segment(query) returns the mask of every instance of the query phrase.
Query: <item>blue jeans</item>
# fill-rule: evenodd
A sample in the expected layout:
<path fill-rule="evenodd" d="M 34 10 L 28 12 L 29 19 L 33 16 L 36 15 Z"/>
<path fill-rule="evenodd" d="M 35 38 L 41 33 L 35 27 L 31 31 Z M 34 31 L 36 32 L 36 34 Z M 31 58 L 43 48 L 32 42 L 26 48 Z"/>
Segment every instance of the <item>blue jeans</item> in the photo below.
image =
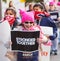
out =
<path fill-rule="evenodd" d="M 22 52 L 18 52 L 17 57 L 17 61 L 38 61 L 38 51 L 34 52 L 32 52 L 32 57 L 26 58 L 25 59 L 22 55 L 24 54 Z"/>

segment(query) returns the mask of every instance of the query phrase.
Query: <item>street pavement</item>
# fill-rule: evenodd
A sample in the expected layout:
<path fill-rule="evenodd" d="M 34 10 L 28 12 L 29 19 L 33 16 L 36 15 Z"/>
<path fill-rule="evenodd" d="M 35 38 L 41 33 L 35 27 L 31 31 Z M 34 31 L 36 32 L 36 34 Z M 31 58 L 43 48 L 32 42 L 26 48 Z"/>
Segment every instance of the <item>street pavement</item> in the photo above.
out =
<path fill-rule="evenodd" d="M 50 61 L 60 61 L 60 45 L 59 43 L 58 50 L 58 55 L 53 55 L 53 53 L 50 57 Z"/>

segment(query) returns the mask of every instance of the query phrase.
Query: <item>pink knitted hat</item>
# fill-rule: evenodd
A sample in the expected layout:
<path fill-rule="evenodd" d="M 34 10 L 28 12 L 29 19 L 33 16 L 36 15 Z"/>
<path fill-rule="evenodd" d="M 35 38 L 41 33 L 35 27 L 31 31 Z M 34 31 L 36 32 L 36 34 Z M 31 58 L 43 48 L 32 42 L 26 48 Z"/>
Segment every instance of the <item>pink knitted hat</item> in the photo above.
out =
<path fill-rule="evenodd" d="M 54 2 L 49 2 L 49 5 L 52 6 L 54 5 Z"/>
<path fill-rule="evenodd" d="M 27 22 L 27 21 L 34 22 L 34 12 L 27 12 L 20 9 L 20 13 L 22 21 L 22 23 Z"/>

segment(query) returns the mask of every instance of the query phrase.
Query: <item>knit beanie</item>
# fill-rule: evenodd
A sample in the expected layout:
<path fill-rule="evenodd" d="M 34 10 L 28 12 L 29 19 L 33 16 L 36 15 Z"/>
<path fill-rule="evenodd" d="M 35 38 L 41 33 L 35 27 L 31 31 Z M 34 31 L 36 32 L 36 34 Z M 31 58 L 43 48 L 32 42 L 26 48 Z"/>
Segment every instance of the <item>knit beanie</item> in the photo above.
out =
<path fill-rule="evenodd" d="M 27 21 L 34 22 L 34 12 L 33 11 L 29 12 L 24 11 L 20 9 L 20 12 L 22 23 L 27 22 Z"/>

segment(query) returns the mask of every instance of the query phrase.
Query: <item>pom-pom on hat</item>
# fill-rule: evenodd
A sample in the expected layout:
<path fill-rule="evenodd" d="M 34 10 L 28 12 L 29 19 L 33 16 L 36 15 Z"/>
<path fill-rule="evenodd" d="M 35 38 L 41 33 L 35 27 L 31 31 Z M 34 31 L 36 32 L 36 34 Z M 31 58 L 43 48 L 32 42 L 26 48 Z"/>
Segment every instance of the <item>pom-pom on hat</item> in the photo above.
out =
<path fill-rule="evenodd" d="M 27 21 L 34 22 L 34 12 L 33 11 L 31 12 L 27 12 L 20 9 L 20 12 L 22 23 L 27 22 Z"/>
<path fill-rule="evenodd" d="M 54 5 L 54 2 L 49 2 L 49 5 L 52 6 Z"/>

